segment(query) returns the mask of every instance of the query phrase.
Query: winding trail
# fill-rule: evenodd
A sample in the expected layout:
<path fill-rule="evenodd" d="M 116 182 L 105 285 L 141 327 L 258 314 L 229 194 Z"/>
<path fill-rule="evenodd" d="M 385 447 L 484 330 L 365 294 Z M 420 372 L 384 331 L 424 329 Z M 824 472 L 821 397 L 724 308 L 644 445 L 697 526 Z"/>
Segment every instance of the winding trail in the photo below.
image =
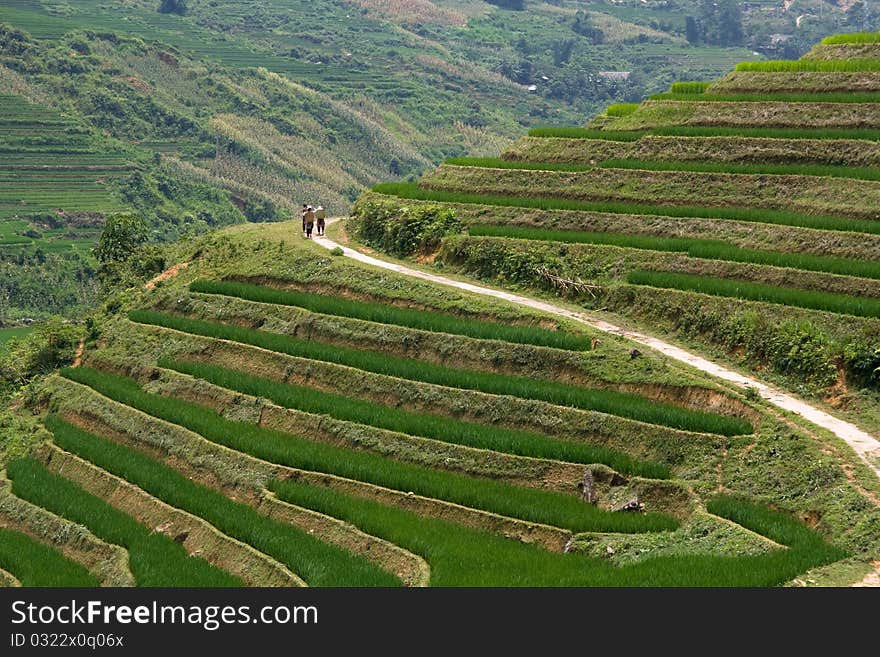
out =
<path fill-rule="evenodd" d="M 816 425 L 831 432 L 848 444 L 880 479 L 880 440 L 850 423 L 835 417 L 813 406 L 763 382 L 736 372 L 655 337 L 627 330 L 582 312 L 572 311 L 550 303 L 506 292 L 455 280 L 439 275 L 425 272 L 402 265 L 385 261 L 337 243 L 326 237 L 317 237 L 314 242 L 327 249 L 341 248 L 347 257 L 360 262 L 411 277 L 502 300 L 573 320 L 610 334 L 618 335 L 648 347 L 671 358 L 744 388 L 752 388 L 763 398 L 778 407 L 796 414 Z M 339 220 L 331 219 L 328 224 Z"/>

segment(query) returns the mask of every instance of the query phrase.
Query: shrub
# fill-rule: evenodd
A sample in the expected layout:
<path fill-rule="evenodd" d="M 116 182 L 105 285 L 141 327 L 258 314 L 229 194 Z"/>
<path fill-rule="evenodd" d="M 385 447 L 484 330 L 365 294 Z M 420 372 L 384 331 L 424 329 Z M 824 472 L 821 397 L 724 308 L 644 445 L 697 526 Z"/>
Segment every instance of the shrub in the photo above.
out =
<path fill-rule="evenodd" d="M 443 237 L 461 232 L 464 226 L 457 218 L 454 211 L 444 206 L 432 205 L 407 207 L 398 204 L 372 200 L 361 200 L 352 208 L 351 219 L 354 234 L 364 243 L 392 254 L 405 257 L 417 254 L 429 254 L 437 249 Z"/>

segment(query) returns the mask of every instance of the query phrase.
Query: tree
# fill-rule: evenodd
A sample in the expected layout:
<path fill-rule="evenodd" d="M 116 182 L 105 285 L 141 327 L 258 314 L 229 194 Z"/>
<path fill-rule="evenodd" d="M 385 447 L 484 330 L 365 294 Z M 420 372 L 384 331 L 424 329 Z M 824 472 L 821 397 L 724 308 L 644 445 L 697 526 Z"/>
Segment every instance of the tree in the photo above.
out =
<path fill-rule="evenodd" d="M 147 226 L 143 219 L 131 214 L 116 214 L 108 217 L 95 250 L 95 256 L 103 264 L 114 262 L 126 262 L 136 250 L 147 241 Z"/>
<path fill-rule="evenodd" d="M 741 45 L 743 40 L 742 12 L 738 0 L 721 0 L 718 6 L 717 16 L 719 41 L 718 45 L 725 46 L 730 46 Z"/>
<path fill-rule="evenodd" d="M 697 44 L 700 40 L 700 32 L 696 18 L 687 15 L 685 27 L 687 41 L 691 44 Z"/>
<path fill-rule="evenodd" d="M 158 10 L 160 13 L 167 14 L 186 15 L 187 9 L 186 0 L 162 0 L 161 4 Z"/>

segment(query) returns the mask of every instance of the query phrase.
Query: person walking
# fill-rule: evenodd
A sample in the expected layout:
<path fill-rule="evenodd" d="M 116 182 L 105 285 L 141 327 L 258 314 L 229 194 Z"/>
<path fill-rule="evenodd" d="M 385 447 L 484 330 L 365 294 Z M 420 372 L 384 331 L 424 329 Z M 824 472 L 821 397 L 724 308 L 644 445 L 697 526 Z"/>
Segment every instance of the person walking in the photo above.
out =
<path fill-rule="evenodd" d="M 315 212 L 317 231 L 318 236 L 324 236 L 326 214 L 325 209 L 319 205 Z"/>
<path fill-rule="evenodd" d="M 302 226 L 302 230 L 304 234 L 306 231 L 306 215 L 308 207 L 308 205 L 307 204 L 303 204 L 301 212 Z"/>
<path fill-rule="evenodd" d="M 315 223 L 315 212 L 312 206 L 308 206 L 305 213 L 304 218 L 304 222 L 306 237 L 309 239 L 311 239 Z"/>

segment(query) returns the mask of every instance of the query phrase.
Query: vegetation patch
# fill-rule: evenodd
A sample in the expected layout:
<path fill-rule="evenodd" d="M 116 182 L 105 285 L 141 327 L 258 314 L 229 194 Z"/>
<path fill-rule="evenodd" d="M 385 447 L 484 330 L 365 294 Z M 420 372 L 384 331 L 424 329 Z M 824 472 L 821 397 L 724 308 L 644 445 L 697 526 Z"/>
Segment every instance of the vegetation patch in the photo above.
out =
<path fill-rule="evenodd" d="M 779 60 L 744 62 L 737 64 L 735 71 L 774 72 L 847 72 L 880 71 L 880 59 L 822 60 L 803 59 L 799 60 Z"/>
<path fill-rule="evenodd" d="M 23 587 L 98 587 L 100 581 L 84 567 L 66 557 L 59 551 L 40 542 L 23 533 L 0 527 L 0 569 L 11 573 Z"/>
<path fill-rule="evenodd" d="M 699 293 L 765 302 L 865 317 L 880 317 L 880 300 L 847 295 L 826 293 L 817 291 L 778 287 L 752 282 L 668 272 L 643 270 L 630 272 L 626 279 L 631 284 L 693 291 Z"/>
<path fill-rule="evenodd" d="M 797 542 L 787 548 L 759 555 L 734 557 L 699 555 L 648 557 L 637 563 L 616 567 L 606 561 L 577 554 L 555 554 L 439 520 L 421 517 L 407 511 L 389 508 L 375 502 L 359 499 L 339 492 L 308 487 L 291 481 L 274 481 L 270 486 L 280 498 L 351 522 L 366 532 L 383 537 L 425 557 L 431 567 L 431 585 L 535 586 L 773 586 L 786 582 L 812 567 L 836 561 L 844 556 L 842 552 L 830 546 L 810 530 L 803 528 L 816 538 L 809 540 L 794 529 L 798 522 L 784 515 L 739 500 L 731 511 L 752 525 L 749 529 L 774 531 L 783 538 L 783 527 Z M 718 503 L 718 515 L 729 510 Z"/>
<path fill-rule="evenodd" d="M 365 302 L 338 297 L 287 289 L 280 289 L 234 281 L 215 281 L 199 280 L 189 285 L 192 292 L 230 296 L 262 303 L 300 307 L 316 313 L 352 318 L 428 331 L 464 335 L 472 338 L 502 340 L 508 342 L 587 352 L 591 347 L 591 338 L 576 336 L 568 333 L 527 326 L 520 326 L 458 317 L 454 315 L 421 309 L 415 310 L 400 308 L 375 302 Z"/>
<path fill-rule="evenodd" d="M 163 533 L 150 530 L 103 500 L 87 492 L 69 480 L 51 473 L 40 463 L 32 459 L 20 459 L 9 464 L 7 469 L 16 495 L 67 519 L 85 526 L 97 536 L 110 543 L 120 545 L 128 550 L 130 567 L 138 585 L 152 587 L 234 587 L 243 585 L 239 579 L 219 569 L 198 557 L 191 557 L 181 545 Z"/>
<path fill-rule="evenodd" d="M 469 235 L 573 243 L 605 245 L 648 250 L 686 253 L 689 257 L 758 264 L 875 279 L 880 279 L 880 263 L 862 260 L 827 257 L 805 254 L 746 249 L 720 241 L 686 238 L 664 237 L 622 233 L 609 233 L 551 229 L 512 225 L 476 224 L 468 228 Z"/>
<path fill-rule="evenodd" d="M 654 478 L 669 478 L 669 468 L 662 464 L 638 461 L 619 451 L 577 442 L 554 439 L 530 432 L 457 420 L 449 417 L 409 411 L 352 397 L 252 376 L 244 372 L 192 361 L 161 359 L 160 366 L 200 378 L 227 389 L 270 400 L 281 406 L 390 430 L 413 436 L 417 436 L 516 455 L 586 464 L 603 463 L 621 473 Z"/>
<path fill-rule="evenodd" d="M 248 423 L 234 422 L 198 405 L 145 392 L 132 380 L 84 368 L 63 371 L 66 377 L 89 386 L 116 401 L 191 430 L 212 441 L 272 463 L 314 472 L 323 472 L 404 492 L 409 492 L 511 517 L 577 531 L 619 531 L 632 532 L 669 530 L 678 525 L 671 517 L 656 514 L 617 514 L 596 508 L 571 495 L 518 487 L 486 479 L 479 479 L 399 462 L 372 454 L 315 442 L 295 435 L 264 429 Z"/>
<path fill-rule="evenodd" d="M 728 435 L 751 433 L 752 427 L 746 420 L 680 408 L 635 395 L 608 390 L 584 388 L 547 381 L 468 370 L 458 370 L 419 360 L 411 360 L 381 353 L 298 339 L 284 335 L 198 320 L 140 309 L 129 314 L 132 321 L 160 326 L 198 335 L 249 344 L 289 355 L 345 365 L 380 374 L 452 387 L 546 401 L 557 404 L 602 412 L 681 429 Z"/>
<path fill-rule="evenodd" d="M 522 196 L 470 193 L 421 188 L 417 183 L 385 183 L 375 186 L 373 192 L 400 198 L 476 205 L 598 212 L 614 214 L 647 215 L 719 219 L 793 226 L 818 229 L 880 234 L 880 221 L 839 217 L 809 215 L 790 211 L 759 208 L 731 208 L 661 205 L 652 205 L 633 202 L 585 201 L 545 196 Z"/>
<path fill-rule="evenodd" d="M 338 548 L 325 544 L 291 525 L 273 520 L 260 514 L 248 505 L 233 501 L 217 491 L 196 483 L 177 471 L 144 454 L 125 446 L 79 429 L 60 419 L 51 417 L 47 421 L 59 446 L 98 466 L 140 487 L 155 497 L 204 519 L 225 534 L 232 536 L 279 560 L 313 586 L 399 586 L 399 580 L 366 561 Z M 72 370 L 80 374 L 85 369 Z"/>

